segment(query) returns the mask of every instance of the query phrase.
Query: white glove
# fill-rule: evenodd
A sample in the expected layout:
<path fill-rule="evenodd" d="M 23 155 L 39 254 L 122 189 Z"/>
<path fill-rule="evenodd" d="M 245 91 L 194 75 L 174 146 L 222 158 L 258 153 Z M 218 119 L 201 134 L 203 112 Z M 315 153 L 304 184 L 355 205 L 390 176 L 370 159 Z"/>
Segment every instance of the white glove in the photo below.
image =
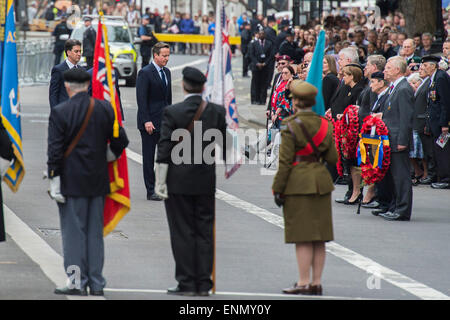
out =
<path fill-rule="evenodd" d="M 61 193 L 60 187 L 61 185 L 60 176 L 58 176 L 51 179 L 50 180 L 50 188 L 48 191 L 50 197 L 54 200 L 59 203 L 65 203 L 65 198 Z"/>
<path fill-rule="evenodd" d="M 8 169 L 11 165 L 12 163 L 12 159 L 11 161 L 0 157 L 0 173 L 2 177 L 4 177 Z"/>
<path fill-rule="evenodd" d="M 112 151 L 109 144 L 107 146 L 107 150 L 106 154 L 107 162 L 112 162 L 118 159 L 117 158 L 116 156 Z"/>
<path fill-rule="evenodd" d="M 155 163 L 155 192 L 159 197 L 163 199 L 167 199 L 168 198 L 168 194 L 166 181 L 168 169 L 168 164 L 162 163 Z"/>

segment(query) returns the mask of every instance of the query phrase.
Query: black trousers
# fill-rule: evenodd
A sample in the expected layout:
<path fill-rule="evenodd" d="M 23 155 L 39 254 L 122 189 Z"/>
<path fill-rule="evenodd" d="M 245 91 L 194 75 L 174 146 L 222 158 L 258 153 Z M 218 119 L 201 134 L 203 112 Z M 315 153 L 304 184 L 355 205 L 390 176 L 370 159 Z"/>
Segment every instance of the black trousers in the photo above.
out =
<path fill-rule="evenodd" d="M 145 186 L 147 191 L 147 196 L 151 196 L 154 192 L 155 181 L 154 164 L 156 147 L 158 142 L 160 138 L 160 132 L 155 132 L 150 135 L 144 130 L 140 130 L 142 145 L 143 169 L 143 173 Z"/>
<path fill-rule="evenodd" d="M 388 179 L 392 182 L 394 194 L 393 201 L 395 204 L 395 210 L 392 205 L 389 211 L 397 213 L 406 218 L 411 218 L 413 197 L 412 182 L 410 172 L 410 168 L 411 166 L 409 156 L 409 151 L 404 151 L 400 152 L 391 152 L 391 162 L 389 170 L 387 174 L 391 176 Z"/>
<path fill-rule="evenodd" d="M 270 72 L 269 68 L 267 66 L 262 69 L 256 71 L 252 71 L 251 90 L 251 101 L 262 104 L 266 104 L 268 87 Z"/>
<path fill-rule="evenodd" d="M 191 195 L 169 194 L 169 198 L 165 201 L 165 205 L 170 233 L 171 245 L 176 267 L 175 273 L 175 277 L 181 290 L 190 291 L 208 291 L 214 286 L 211 277 L 213 266 L 214 245 L 213 240 L 213 227 L 215 216 L 215 195 Z"/>
<path fill-rule="evenodd" d="M 450 183 L 450 140 L 443 149 L 434 142 L 437 141 L 438 137 L 433 137 L 433 148 L 434 156 L 436 164 L 436 171 L 439 181 L 439 182 L 443 182 Z"/>
<path fill-rule="evenodd" d="M 375 184 L 377 198 L 380 205 L 380 209 L 384 209 L 388 210 L 391 209 L 391 205 L 393 210 L 395 210 L 395 203 L 393 203 L 393 185 L 392 176 L 387 172 L 384 178 L 379 182 Z"/>
<path fill-rule="evenodd" d="M 149 64 L 151 56 L 150 56 L 144 55 L 146 56 L 142 56 L 142 63 L 141 68 L 142 68 Z"/>

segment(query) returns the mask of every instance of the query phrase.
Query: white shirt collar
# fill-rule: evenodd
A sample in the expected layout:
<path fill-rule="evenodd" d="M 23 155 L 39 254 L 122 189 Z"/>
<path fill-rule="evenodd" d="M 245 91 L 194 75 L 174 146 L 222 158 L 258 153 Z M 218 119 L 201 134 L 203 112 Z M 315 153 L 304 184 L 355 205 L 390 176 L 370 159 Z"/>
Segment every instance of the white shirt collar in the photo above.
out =
<path fill-rule="evenodd" d="M 157 70 L 159 74 L 161 69 L 162 71 L 162 68 L 158 65 L 156 64 L 154 60 L 152 62 L 156 69 L 157 69 Z"/>
<path fill-rule="evenodd" d="M 431 83 L 434 81 L 437 73 L 437 70 L 436 70 L 431 77 Z"/>
<path fill-rule="evenodd" d="M 403 76 L 401 77 L 391 84 L 392 86 L 392 84 L 394 85 L 394 89 L 392 90 L 396 90 L 395 89 L 400 82 L 404 79 L 406 78 Z"/>
<path fill-rule="evenodd" d="M 75 65 L 70 62 L 69 59 L 67 59 L 65 60 L 70 70 L 71 69 L 75 66 Z"/>
<path fill-rule="evenodd" d="M 424 78 L 421 84 L 417 89 L 415 93 L 416 96 L 417 94 L 417 93 L 420 89 L 427 81 L 429 78 L 430 77 L 426 77 L 425 80 Z"/>

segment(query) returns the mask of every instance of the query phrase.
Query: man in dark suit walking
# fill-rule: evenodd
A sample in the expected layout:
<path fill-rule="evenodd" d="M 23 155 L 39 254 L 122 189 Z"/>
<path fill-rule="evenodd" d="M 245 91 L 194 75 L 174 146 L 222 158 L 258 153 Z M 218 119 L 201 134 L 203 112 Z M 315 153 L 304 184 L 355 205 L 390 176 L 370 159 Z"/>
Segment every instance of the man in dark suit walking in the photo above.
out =
<path fill-rule="evenodd" d="M 215 202 L 216 182 L 214 149 L 210 147 L 211 143 L 221 145 L 225 155 L 225 140 L 227 127 L 224 107 L 215 104 L 202 101 L 202 94 L 206 77 L 197 69 L 187 66 L 183 71 L 183 87 L 185 94 L 185 101 L 165 108 L 161 126 L 161 138 L 159 142 L 156 169 L 156 181 L 155 192 L 165 199 L 165 205 L 170 232 L 172 249 L 176 266 L 175 277 L 178 282 L 178 287 L 168 289 L 167 294 L 190 296 L 196 295 L 207 296 L 213 285 L 211 278 L 214 252 L 213 229 L 215 214 Z M 172 140 L 172 134 L 181 130 L 183 134 L 183 140 L 177 143 Z M 214 132 L 214 142 L 202 137 L 207 133 Z M 177 159 L 172 155 L 174 147 L 182 151 L 176 153 L 181 159 Z M 197 151 L 195 145 L 198 140 L 202 141 L 201 147 Z"/>
<path fill-rule="evenodd" d="M 251 62 L 250 67 L 252 72 L 251 89 L 251 100 L 252 104 L 266 105 L 267 95 L 270 73 L 270 68 L 273 58 L 273 45 L 271 41 L 266 39 L 264 29 L 260 24 L 259 26 L 258 38 L 252 41 L 249 47 L 249 58 Z"/>
<path fill-rule="evenodd" d="M 411 217 L 413 196 L 412 183 L 410 172 L 409 150 L 412 142 L 412 129 L 414 105 L 414 92 L 412 88 L 405 77 L 407 70 L 407 64 L 403 57 L 397 56 L 389 59 L 384 72 L 386 80 L 391 82 L 389 93 L 382 116 L 382 119 L 385 123 L 389 131 L 389 136 L 391 151 L 391 162 L 389 170 L 387 174 L 391 176 L 394 186 L 394 198 L 393 202 L 395 202 L 388 212 L 379 214 L 385 219 L 392 221 L 409 221 Z"/>
<path fill-rule="evenodd" d="M 422 63 L 425 70 L 431 81 L 428 91 L 428 119 L 427 130 L 433 139 L 433 145 L 437 174 L 439 181 L 432 184 L 432 188 L 439 189 L 450 189 L 450 142 L 447 142 L 443 149 L 436 142 L 440 136 L 449 134 L 450 120 L 450 99 L 449 95 L 450 89 L 450 76 L 445 72 L 439 69 L 439 65 L 440 57 L 428 56 L 422 59 Z"/>
<path fill-rule="evenodd" d="M 93 66 L 94 53 L 95 49 L 96 36 L 96 32 L 93 27 L 92 24 L 92 18 L 90 17 L 85 17 L 84 20 L 86 29 L 83 34 L 83 55 L 86 59 L 87 66 L 86 69 L 88 70 L 92 68 Z"/>
<path fill-rule="evenodd" d="M 74 39 L 70 39 L 65 42 L 64 49 L 67 59 L 61 63 L 53 67 L 51 71 L 51 77 L 49 89 L 49 100 L 51 108 L 69 99 L 66 89 L 64 85 L 64 80 L 63 73 L 68 70 L 74 68 L 80 67 L 77 65 L 80 60 L 81 56 L 81 42 Z"/>
<path fill-rule="evenodd" d="M 164 108 L 172 103 L 171 76 L 170 70 L 166 68 L 170 55 L 170 45 L 161 42 L 154 45 L 152 49 L 153 55 L 153 61 L 139 71 L 136 86 L 136 92 L 138 108 L 137 117 L 137 126 L 140 132 L 142 141 L 143 169 L 144 180 L 147 193 L 147 200 L 162 200 L 154 192 L 155 183 L 154 162 L 156 146 L 160 138 L 161 120 Z"/>

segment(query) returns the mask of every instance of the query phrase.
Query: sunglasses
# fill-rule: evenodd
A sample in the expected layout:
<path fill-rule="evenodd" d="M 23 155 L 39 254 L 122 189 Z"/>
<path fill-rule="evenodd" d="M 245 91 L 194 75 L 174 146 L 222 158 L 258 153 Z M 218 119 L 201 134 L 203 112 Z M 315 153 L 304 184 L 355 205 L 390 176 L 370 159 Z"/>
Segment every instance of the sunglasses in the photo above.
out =
<path fill-rule="evenodd" d="M 284 63 L 279 62 L 278 65 L 283 66 L 287 65 L 287 63 L 283 62 Z"/>

